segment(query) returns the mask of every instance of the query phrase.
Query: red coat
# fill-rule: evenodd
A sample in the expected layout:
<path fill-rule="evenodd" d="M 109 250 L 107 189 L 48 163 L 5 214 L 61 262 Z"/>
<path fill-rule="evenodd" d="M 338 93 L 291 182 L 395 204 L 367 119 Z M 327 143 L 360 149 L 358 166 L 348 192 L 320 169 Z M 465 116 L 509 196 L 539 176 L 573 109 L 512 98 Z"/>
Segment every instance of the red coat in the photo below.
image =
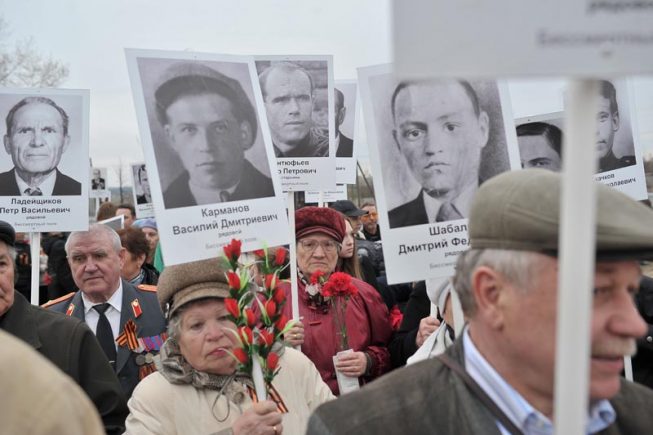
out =
<path fill-rule="evenodd" d="M 388 310 L 378 292 L 372 287 L 360 280 L 352 278 L 352 282 L 358 289 L 358 293 L 349 300 L 346 313 L 346 321 L 348 333 L 348 342 L 351 349 L 365 352 L 371 357 L 372 365 L 370 375 L 360 377 L 361 385 L 385 373 L 391 369 L 390 358 L 387 346 L 392 334 Z M 305 341 L 301 348 L 302 352 L 315 364 L 323 379 L 335 394 L 339 393 L 332 357 L 337 353 L 336 327 L 334 322 L 331 308 L 326 313 L 319 309 L 312 309 L 308 304 L 308 298 L 304 284 L 298 281 L 299 312 L 303 319 L 305 330 Z M 292 319 L 292 308 L 289 282 L 283 282 L 282 287 L 286 293 L 287 301 L 284 307 L 284 314 Z"/>

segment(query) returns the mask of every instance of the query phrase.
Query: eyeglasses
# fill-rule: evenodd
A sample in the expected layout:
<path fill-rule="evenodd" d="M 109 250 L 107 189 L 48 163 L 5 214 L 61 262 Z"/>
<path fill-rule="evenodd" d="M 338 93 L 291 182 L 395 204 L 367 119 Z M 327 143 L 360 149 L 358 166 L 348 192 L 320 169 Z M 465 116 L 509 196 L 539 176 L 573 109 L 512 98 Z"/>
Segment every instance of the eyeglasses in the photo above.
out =
<path fill-rule="evenodd" d="M 364 221 L 368 221 L 372 219 L 376 220 L 378 217 L 378 213 L 376 212 L 372 212 L 365 215 L 362 215 L 361 218 Z"/>
<path fill-rule="evenodd" d="M 319 245 L 321 246 L 324 252 L 331 253 L 336 251 L 340 247 L 340 243 L 330 240 L 319 241 L 310 239 L 303 239 L 298 241 L 298 245 L 299 245 L 306 251 L 311 253 L 315 251 Z"/>

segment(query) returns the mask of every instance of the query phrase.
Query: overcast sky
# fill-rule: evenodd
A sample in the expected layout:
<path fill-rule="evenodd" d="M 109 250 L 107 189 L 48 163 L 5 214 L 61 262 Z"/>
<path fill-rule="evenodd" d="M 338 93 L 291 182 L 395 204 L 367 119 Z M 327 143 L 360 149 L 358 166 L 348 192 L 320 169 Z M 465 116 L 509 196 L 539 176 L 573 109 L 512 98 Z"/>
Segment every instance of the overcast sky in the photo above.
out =
<path fill-rule="evenodd" d="M 117 167 L 120 159 L 125 164 L 143 159 L 123 48 L 137 48 L 196 51 L 239 54 L 334 54 L 335 79 L 356 78 L 356 67 L 391 62 L 391 21 L 389 0 L 246 0 L 236 1 L 214 0 L 27 0 L 0 0 L 0 10 L 11 29 L 10 41 L 32 36 L 39 50 L 69 64 L 70 76 L 61 87 L 91 89 L 90 152 L 95 166 Z M 565 84 L 562 80 L 510 83 L 514 117 L 530 116 L 541 110 L 562 110 L 561 90 Z M 653 150 L 653 80 L 639 81 L 636 87 L 637 116 L 642 143 L 646 151 Z"/>

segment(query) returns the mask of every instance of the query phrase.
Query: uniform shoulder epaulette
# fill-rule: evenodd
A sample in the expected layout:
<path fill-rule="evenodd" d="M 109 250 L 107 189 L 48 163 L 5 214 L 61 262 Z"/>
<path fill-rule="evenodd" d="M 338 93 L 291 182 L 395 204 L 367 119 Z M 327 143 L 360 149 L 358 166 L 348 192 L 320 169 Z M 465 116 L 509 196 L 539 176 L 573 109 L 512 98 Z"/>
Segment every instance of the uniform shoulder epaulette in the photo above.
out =
<path fill-rule="evenodd" d="M 53 300 L 50 300 L 42 305 L 41 304 L 41 308 L 47 308 L 53 305 L 72 299 L 76 292 L 72 292 L 70 293 Z"/>
<path fill-rule="evenodd" d="M 140 290 L 151 292 L 157 292 L 157 286 L 153 285 L 144 284 L 140 284 L 136 287 Z"/>

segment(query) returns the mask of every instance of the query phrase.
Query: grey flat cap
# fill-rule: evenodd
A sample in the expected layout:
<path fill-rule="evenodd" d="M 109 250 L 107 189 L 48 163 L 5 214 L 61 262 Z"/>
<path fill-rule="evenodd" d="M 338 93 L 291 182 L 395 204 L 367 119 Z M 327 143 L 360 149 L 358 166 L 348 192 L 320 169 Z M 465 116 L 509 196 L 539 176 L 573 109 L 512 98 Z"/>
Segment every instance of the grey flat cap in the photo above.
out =
<path fill-rule="evenodd" d="M 232 103 L 234 115 L 240 121 L 246 121 L 250 123 L 252 131 L 252 144 L 256 136 L 257 130 L 257 116 L 253 106 L 243 89 L 239 81 L 223 74 L 199 62 L 186 61 L 173 64 L 164 71 L 159 79 L 155 92 L 156 109 L 159 122 L 164 126 L 167 122 L 166 111 L 170 105 L 176 101 L 180 96 L 207 93 L 216 93 L 225 97 Z"/>
<path fill-rule="evenodd" d="M 165 267 L 159 279 L 157 289 L 157 296 L 163 312 L 166 313 L 166 305 L 168 305 L 167 317 L 171 318 L 174 312 L 184 305 L 192 301 L 205 298 L 217 298 L 222 299 L 230 297 L 228 283 L 222 263 L 218 258 L 210 259 L 175 265 Z"/>
<path fill-rule="evenodd" d="M 469 221 L 470 246 L 475 249 L 503 249 L 533 251 L 557 255 L 560 217 L 561 180 L 560 174 L 539 169 L 529 169 L 503 173 L 485 182 L 478 190 L 472 204 Z M 653 210 L 610 187 L 597 183 L 596 252 L 597 259 L 609 260 L 632 259 L 653 259 Z"/>

